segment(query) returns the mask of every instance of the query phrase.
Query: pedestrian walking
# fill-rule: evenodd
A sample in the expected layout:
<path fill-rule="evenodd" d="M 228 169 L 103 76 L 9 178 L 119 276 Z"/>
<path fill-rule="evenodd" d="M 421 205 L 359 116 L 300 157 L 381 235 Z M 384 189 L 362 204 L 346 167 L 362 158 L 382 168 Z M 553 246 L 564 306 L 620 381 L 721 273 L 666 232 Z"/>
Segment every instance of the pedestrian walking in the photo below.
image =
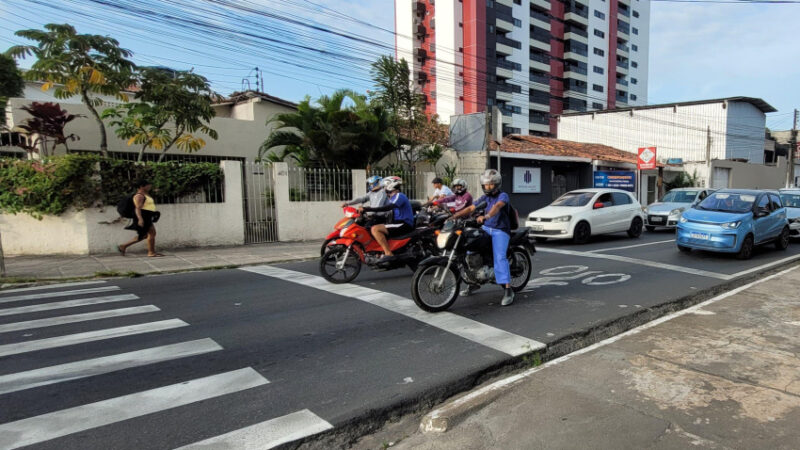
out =
<path fill-rule="evenodd" d="M 132 198 L 135 213 L 131 223 L 124 229 L 134 230 L 138 234 L 130 241 L 116 247 L 123 257 L 129 247 L 143 240 L 147 239 L 147 245 L 148 257 L 161 257 L 165 255 L 156 252 L 155 247 L 155 243 L 156 231 L 154 223 L 158 221 L 160 214 L 157 210 L 154 199 L 149 195 L 152 188 L 151 182 L 143 179 L 136 181 L 135 186 L 137 191 Z"/>

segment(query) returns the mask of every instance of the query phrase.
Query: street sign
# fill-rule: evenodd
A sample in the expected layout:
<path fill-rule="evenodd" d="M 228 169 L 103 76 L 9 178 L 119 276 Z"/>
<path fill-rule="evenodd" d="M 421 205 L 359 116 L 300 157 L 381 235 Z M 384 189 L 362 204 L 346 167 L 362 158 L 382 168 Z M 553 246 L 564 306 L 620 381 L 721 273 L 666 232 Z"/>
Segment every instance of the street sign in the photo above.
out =
<path fill-rule="evenodd" d="M 635 192 L 636 188 L 636 173 L 632 171 L 599 171 L 594 173 L 594 188 L 608 188 L 619 189 L 631 192 Z"/>
<path fill-rule="evenodd" d="M 541 169 L 534 167 L 514 167 L 513 172 L 513 186 L 512 193 L 541 193 Z"/>
<path fill-rule="evenodd" d="M 657 165 L 656 154 L 656 147 L 647 147 L 643 148 L 639 148 L 638 151 L 637 168 L 640 170 L 649 170 L 656 169 Z"/>

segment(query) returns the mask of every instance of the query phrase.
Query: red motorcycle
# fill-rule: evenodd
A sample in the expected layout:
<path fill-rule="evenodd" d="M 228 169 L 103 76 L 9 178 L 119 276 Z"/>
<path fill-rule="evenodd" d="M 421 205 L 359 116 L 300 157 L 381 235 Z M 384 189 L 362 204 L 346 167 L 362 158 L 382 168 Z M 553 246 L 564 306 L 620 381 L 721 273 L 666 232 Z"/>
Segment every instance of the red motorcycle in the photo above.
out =
<path fill-rule="evenodd" d="M 408 266 L 413 272 L 421 260 L 438 253 L 435 241 L 435 232 L 444 222 L 448 216 L 444 214 L 424 219 L 411 233 L 388 240 L 389 246 L 394 254 L 393 258 L 385 259 L 382 248 L 371 234 L 368 220 L 351 207 L 344 207 L 345 217 L 336 224 L 338 236 L 329 235 L 323 248 L 319 266 L 321 275 L 331 283 L 347 283 L 352 281 L 360 274 L 363 263 L 375 270 L 389 270 Z"/>

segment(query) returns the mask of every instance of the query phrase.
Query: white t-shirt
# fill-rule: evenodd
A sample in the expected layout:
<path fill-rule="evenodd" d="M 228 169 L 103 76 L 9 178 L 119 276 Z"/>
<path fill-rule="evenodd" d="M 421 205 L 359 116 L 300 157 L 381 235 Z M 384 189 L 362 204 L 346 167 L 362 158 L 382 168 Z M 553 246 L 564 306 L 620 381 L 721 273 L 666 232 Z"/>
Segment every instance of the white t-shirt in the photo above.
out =
<path fill-rule="evenodd" d="M 444 196 L 448 196 L 453 195 L 453 193 L 450 188 L 445 185 L 441 185 L 443 186 L 440 188 L 435 189 L 433 195 L 435 197 Z"/>

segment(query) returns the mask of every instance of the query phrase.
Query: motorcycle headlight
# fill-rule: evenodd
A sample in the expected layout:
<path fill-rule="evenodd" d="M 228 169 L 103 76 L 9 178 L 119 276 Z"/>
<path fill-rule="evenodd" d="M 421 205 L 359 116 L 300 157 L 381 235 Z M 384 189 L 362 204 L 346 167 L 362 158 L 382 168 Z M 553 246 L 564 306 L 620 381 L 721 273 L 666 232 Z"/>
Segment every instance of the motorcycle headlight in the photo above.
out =
<path fill-rule="evenodd" d="M 682 216 L 679 221 L 681 222 L 679 223 L 684 223 L 688 222 L 688 218 L 687 220 L 686 218 Z"/>
<path fill-rule="evenodd" d="M 676 215 L 680 214 L 685 210 L 682 208 L 675 208 L 677 209 L 673 209 L 670 213 L 670 215 Z"/>
<path fill-rule="evenodd" d="M 571 216 L 567 215 L 568 216 L 564 216 L 558 217 L 553 219 L 553 222 L 562 222 L 560 223 L 568 222 L 571 220 Z"/>
<path fill-rule="evenodd" d="M 734 221 L 736 222 L 731 222 L 722 224 L 721 227 L 724 229 L 736 229 L 740 226 L 742 222 L 740 221 Z"/>
<path fill-rule="evenodd" d="M 436 240 L 437 244 L 438 247 L 442 249 L 446 248 L 449 239 L 452 233 L 448 232 L 443 232 L 438 235 Z"/>
<path fill-rule="evenodd" d="M 340 238 L 344 238 L 348 232 L 349 226 L 344 226 L 340 231 L 339 236 Z"/>

